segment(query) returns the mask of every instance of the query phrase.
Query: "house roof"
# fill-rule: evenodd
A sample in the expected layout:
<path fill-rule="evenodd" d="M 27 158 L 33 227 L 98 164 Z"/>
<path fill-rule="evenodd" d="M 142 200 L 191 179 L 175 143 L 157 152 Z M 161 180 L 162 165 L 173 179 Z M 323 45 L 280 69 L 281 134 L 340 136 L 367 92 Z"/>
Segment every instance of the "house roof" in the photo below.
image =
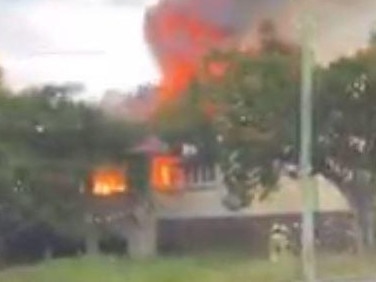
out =
<path fill-rule="evenodd" d="M 169 149 L 167 144 L 155 136 L 150 136 L 145 139 L 131 150 L 132 153 L 146 154 L 149 155 L 159 154 L 166 153 Z"/>

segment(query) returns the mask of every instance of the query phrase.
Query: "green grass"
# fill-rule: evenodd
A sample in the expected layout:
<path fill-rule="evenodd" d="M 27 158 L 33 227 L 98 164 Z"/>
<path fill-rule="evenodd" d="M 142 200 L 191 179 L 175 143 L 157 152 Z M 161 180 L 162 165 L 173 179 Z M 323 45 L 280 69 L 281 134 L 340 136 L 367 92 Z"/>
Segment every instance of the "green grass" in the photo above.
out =
<path fill-rule="evenodd" d="M 34 266 L 13 268 L 0 272 L 0 282 L 10 282 L 135 282 L 230 282 L 234 281 L 268 282 L 298 281 L 300 268 L 296 261 L 289 259 L 281 263 L 273 264 L 266 261 L 256 260 L 238 256 L 205 256 L 207 257 L 173 258 L 159 259 L 142 263 L 138 263 L 123 259 L 117 259 L 108 257 L 94 258 L 66 259 L 56 260 Z M 339 277 L 370 276 L 375 260 L 362 262 L 354 258 L 346 257 L 326 257 L 319 260 L 319 269 L 322 276 Z"/>

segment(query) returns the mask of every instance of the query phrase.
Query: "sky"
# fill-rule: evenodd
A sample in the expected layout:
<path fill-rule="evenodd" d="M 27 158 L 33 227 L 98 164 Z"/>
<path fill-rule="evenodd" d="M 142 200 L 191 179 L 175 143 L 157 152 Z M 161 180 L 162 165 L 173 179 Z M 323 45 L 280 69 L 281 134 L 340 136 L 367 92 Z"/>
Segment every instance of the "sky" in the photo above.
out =
<path fill-rule="evenodd" d="M 367 46 L 371 29 L 376 28 L 376 0 L 312 0 L 321 4 L 317 5 L 316 13 L 317 17 L 315 40 L 316 42 L 316 53 L 319 60 L 326 62 L 343 55 L 351 55 L 359 49 Z"/>
<path fill-rule="evenodd" d="M 108 88 L 126 89 L 132 89 L 143 83 L 156 81 L 159 77 L 158 70 L 153 61 L 143 37 L 143 17 L 147 3 L 139 0 L 13 0 L 0 0 L 0 64 L 5 68 L 6 80 L 13 88 L 19 89 L 28 85 L 48 82 L 81 81 L 86 85 L 86 91 L 95 98 L 100 96 Z"/>
<path fill-rule="evenodd" d="M 34 84 L 53 82 L 81 82 L 85 84 L 88 97 L 97 99 L 108 89 L 121 89 L 125 91 L 133 89 L 141 84 L 159 81 L 159 71 L 152 58 L 143 35 L 143 20 L 146 7 L 157 1 L 147 0 L 0 0 L 0 65 L 5 69 L 6 79 L 12 88 L 19 89 Z M 316 40 L 316 54 L 321 61 L 328 61 L 342 54 L 348 54 L 366 44 L 368 33 L 372 23 L 376 21 L 376 0 L 315 0 L 319 4 L 317 10 L 319 14 L 318 18 Z"/>

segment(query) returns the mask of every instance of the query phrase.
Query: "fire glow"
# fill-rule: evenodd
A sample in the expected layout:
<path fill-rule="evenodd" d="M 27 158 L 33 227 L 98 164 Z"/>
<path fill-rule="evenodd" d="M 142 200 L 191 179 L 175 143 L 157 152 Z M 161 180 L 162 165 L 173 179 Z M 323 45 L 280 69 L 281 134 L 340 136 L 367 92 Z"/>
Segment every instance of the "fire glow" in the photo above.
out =
<path fill-rule="evenodd" d="M 183 174 L 179 165 L 179 159 L 173 156 L 163 155 L 165 156 L 154 156 L 152 160 L 151 167 L 151 184 L 154 189 L 159 192 L 164 193 L 176 192 L 179 188 L 183 180 Z"/>
<path fill-rule="evenodd" d="M 99 168 L 95 170 L 92 174 L 92 193 L 96 196 L 104 197 L 109 196 L 116 194 L 125 193 L 128 191 L 128 187 L 125 174 L 122 169 L 110 167 L 106 167 L 104 168 Z"/>
<path fill-rule="evenodd" d="M 183 174 L 180 167 L 178 158 L 168 155 L 163 155 L 159 156 L 151 156 L 150 163 L 150 175 L 145 175 L 149 180 L 151 188 L 156 192 L 163 193 L 172 193 L 178 190 L 183 180 Z M 127 178 L 127 172 L 119 167 L 102 167 L 93 171 L 91 176 L 92 190 L 92 195 L 99 197 L 107 197 L 122 194 L 127 194 L 130 190 Z"/>
<path fill-rule="evenodd" d="M 187 88 L 192 80 L 199 75 L 202 59 L 214 49 L 221 49 L 234 48 L 248 53 L 252 49 L 258 48 L 257 28 L 259 23 L 266 19 L 273 19 L 283 31 L 285 36 L 297 5 L 287 0 L 264 0 L 260 1 L 246 0 L 242 1 L 228 0 L 162 0 L 148 9 L 145 21 L 145 36 L 161 72 L 161 77 L 157 102 L 162 103 L 172 101 L 180 97 Z M 207 70 L 216 78 L 223 76 L 226 69 L 221 63 L 214 64 Z"/>
<path fill-rule="evenodd" d="M 213 18 L 219 19 L 224 17 L 218 13 L 220 12 L 225 13 L 232 1 L 226 0 L 214 0 L 210 1 L 196 0 L 163 0 L 156 6 L 149 10 L 146 21 L 146 37 L 152 49 L 160 68 L 162 74 L 162 78 L 160 84 L 159 102 L 165 102 L 178 98 L 197 74 L 203 57 L 208 54 L 211 50 L 225 45 L 228 40 L 232 37 L 234 32 L 230 26 L 219 22 L 215 22 Z M 205 7 L 211 7 L 215 14 L 211 17 L 207 18 L 201 13 Z M 219 75 L 223 72 L 223 68 L 218 67 L 213 69 L 215 75 Z"/>

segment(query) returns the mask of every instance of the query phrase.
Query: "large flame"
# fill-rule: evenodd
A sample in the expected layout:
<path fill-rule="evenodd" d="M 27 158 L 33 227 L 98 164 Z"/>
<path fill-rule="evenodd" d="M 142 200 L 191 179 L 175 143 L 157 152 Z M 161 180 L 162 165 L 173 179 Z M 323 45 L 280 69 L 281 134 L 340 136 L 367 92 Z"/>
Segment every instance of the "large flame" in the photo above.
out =
<path fill-rule="evenodd" d="M 163 101 L 172 99 L 178 96 L 188 85 L 197 72 L 202 58 L 212 49 L 224 46 L 234 33 L 230 24 L 216 22 L 216 20 L 223 18 L 224 9 L 231 7 L 231 1 L 217 0 L 210 1 L 194 0 L 188 0 L 171 1 L 165 0 L 153 9 L 149 10 L 146 26 L 146 36 L 153 50 L 162 73 L 162 80 L 160 84 L 160 93 L 159 98 Z M 205 6 L 210 8 L 216 13 L 211 17 L 202 13 Z"/>
<path fill-rule="evenodd" d="M 246 36 L 254 37 L 255 23 L 270 17 L 281 23 L 287 23 L 285 17 L 281 22 L 280 15 L 287 12 L 289 0 L 264 0 L 260 1 L 246 0 L 161 0 L 158 4 L 149 9 L 147 15 L 145 23 L 145 30 L 146 38 L 160 68 L 162 76 L 159 93 L 159 102 L 163 102 L 176 99 L 185 90 L 193 78 L 197 75 L 202 59 L 213 49 L 236 45 L 240 47 L 244 40 L 251 42 Z M 212 69 L 215 76 L 220 76 L 224 70 L 223 66 L 213 65 Z"/>

